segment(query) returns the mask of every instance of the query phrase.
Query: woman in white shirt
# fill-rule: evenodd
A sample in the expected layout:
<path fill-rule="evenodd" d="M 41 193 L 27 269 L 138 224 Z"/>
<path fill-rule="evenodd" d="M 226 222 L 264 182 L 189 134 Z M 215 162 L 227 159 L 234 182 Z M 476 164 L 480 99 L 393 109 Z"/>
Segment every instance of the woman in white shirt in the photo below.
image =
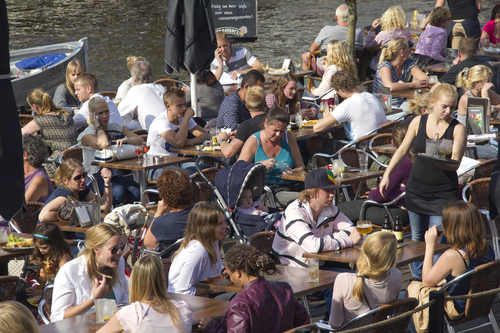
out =
<path fill-rule="evenodd" d="M 196 289 L 196 284 L 208 277 L 209 278 L 220 276 L 223 268 L 220 255 L 220 250 L 222 246 L 222 242 L 228 227 L 225 222 L 225 218 L 222 209 L 214 204 L 206 202 L 199 202 L 193 208 L 189 214 L 188 221 L 185 233 L 185 237 L 181 244 L 180 248 L 174 255 L 168 278 L 168 292 L 193 295 L 200 294 Z"/>
<path fill-rule="evenodd" d="M 128 305 L 128 279 L 125 274 L 125 263 L 122 255 L 127 244 L 122 235 L 117 229 L 106 223 L 101 223 L 89 229 L 86 233 L 85 249 L 80 256 L 61 267 L 55 279 L 52 302 L 51 321 L 53 322 L 79 315 L 85 315 L 95 312 L 93 300 L 101 298 L 115 299 L 118 304 L 124 303 Z"/>
<path fill-rule="evenodd" d="M 321 83 L 318 87 L 311 87 L 311 93 L 315 96 L 320 96 L 326 93 L 330 89 L 332 88 L 331 80 L 333 75 L 340 70 L 346 70 L 354 76 L 356 75 L 354 66 L 354 62 L 349 54 L 347 49 L 342 41 L 338 40 L 333 40 L 327 44 L 327 56 L 323 60 L 323 66 L 326 70 L 323 76 Z M 329 104 L 333 105 L 333 99 L 336 91 L 333 91 L 322 98 L 329 101 Z"/>
<path fill-rule="evenodd" d="M 358 273 L 343 273 L 339 274 L 335 282 L 332 298 L 332 305 L 330 314 L 329 323 L 333 328 L 338 328 L 347 323 L 357 316 L 367 312 L 383 304 L 389 303 L 397 299 L 401 288 L 402 277 L 401 273 L 397 268 L 393 268 L 397 249 L 397 241 L 393 233 L 385 232 L 377 232 L 367 237 L 362 246 L 360 257 L 356 264 Z M 360 322 L 359 327 L 369 323 L 367 322 Z"/>
<path fill-rule="evenodd" d="M 111 318 L 109 322 L 98 331 L 98 333 L 116 333 L 124 331 L 127 333 L 138 333 L 191 332 L 194 316 L 186 303 L 181 300 L 170 300 L 166 294 L 166 281 L 163 266 L 159 258 L 153 255 L 146 255 L 136 262 L 133 268 L 131 276 L 130 297 L 131 304 L 122 308 Z"/>

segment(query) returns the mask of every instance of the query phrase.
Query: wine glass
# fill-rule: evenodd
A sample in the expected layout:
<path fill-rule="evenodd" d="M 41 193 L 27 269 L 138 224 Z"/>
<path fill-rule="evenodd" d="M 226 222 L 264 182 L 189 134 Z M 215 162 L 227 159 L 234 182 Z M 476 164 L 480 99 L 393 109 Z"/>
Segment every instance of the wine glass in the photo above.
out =
<path fill-rule="evenodd" d="M 262 66 L 265 71 L 268 71 L 269 69 L 268 63 L 267 62 L 263 62 L 265 63 L 262 63 Z"/>
<path fill-rule="evenodd" d="M 446 139 L 442 139 L 439 145 L 439 153 L 446 156 L 451 154 L 452 146 L 453 141 L 451 140 Z"/>
<path fill-rule="evenodd" d="M 135 152 L 138 158 L 138 162 L 136 163 L 141 164 L 142 162 L 140 161 L 140 157 L 143 153 L 142 147 L 140 146 L 135 146 Z"/>
<path fill-rule="evenodd" d="M 337 174 L 341 177 L 344 170 L 344 165 L 342 160 L 340 159 L 336 159 L 332 161 L 332 172 L 336 173 Z"/>
<path fill-rule="evenodd" d="M 364 236 L 365 236 L 372 232 L 373 229 L 372 222 L 368 220 L 359 220 L 357 223 L 357 231 L 363 235 Z"/>
<path fill-rule="evenodd" d="M 144 142 L 141 147 L 144 154 L 144 159 L 147 159 L 147 154 L 150 149 L 150 144 L 148 142 Z"/>

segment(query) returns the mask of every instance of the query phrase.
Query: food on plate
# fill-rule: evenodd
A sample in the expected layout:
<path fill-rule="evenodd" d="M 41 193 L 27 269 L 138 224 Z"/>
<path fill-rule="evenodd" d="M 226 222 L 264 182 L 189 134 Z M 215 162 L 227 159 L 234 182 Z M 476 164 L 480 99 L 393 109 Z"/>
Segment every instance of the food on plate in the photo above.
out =
<path fill-rule="evenodd" d="M 32 247 L 34 246 L 33 239 L 26 239 L 21 237 L 17 237 L 12 234 L 10 234 L 8 238 L 8 242 L 6 245 L 6 247 Z"/>
<path fill-rule="evenodd" d="M 317 122 L 317 120 L 304 120 L 302 123 L 303 126 L 314 126 Z"/>

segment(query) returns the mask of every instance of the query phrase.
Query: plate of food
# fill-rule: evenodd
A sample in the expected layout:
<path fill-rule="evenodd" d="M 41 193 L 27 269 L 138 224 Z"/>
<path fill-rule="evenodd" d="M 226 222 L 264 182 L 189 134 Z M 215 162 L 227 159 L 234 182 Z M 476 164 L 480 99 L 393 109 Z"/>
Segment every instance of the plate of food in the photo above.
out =
<path fill-rule="evenodd" d="M 317 122 L 319 120 L 306 120 L 302 121 L 302 126 L 306 128 L 310 128 L 314 126 Z"/>
<path fill-rule="evenodd" d="M 433 162 L 439 162 L 448 164 L 452 165 L 454 164 L 458 164 L 458 161 L 450 159 L 443 157 L 434 157 L 426 155 L 423 153 L 414 153 L 414 155 L 420 158 Z"/>
<path fill-rule="evenodd" d="M 34 247 L 33 239 L 28 239 L 20 237 L 17 237 L 12 234 L 10 234 L 8 238 L 8 242 L 4 248 L 3 246 L 3 249 L 11 251 L 23 251 L 33 249 Z"/>
<path fill-rule="evenodd" d="M 483 48 L 483 53 L 485 54 L 500 55 L 500 48 L 492 47 L 486 47 L 488 48 Z"/>
<path fill-rule="evenodd" d="M 287 73 L 291 70 L 283 68 L 279 69 L 275 69 L 269 68 L 268 73 L 268 74 L 277 75 L 282 75 Z"/>

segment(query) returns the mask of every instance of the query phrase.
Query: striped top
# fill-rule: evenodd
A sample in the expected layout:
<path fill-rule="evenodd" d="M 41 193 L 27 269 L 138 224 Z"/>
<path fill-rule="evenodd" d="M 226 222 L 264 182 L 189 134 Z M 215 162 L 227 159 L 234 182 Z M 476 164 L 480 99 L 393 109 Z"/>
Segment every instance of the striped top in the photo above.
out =
<path fill-rule="evenodd" d="M 411 75 L 411 71 L 415 65 L 415 61 L 412 59 L 408 59 L 403 63 L 402 74 L 399 78 L 396 71 L 391 62 L 385 61 L 378 66 L 377 72 L 374 79 L 373 86 L 373 93 L 378 93 L 380 87 L 384 87 L 382 80 L 380 76 L 380 69 L 384 67 L 388 67 L 391 71 L 391 76 L 392 82 L 396 82 L 401 81 L 405 83 L 410 82 Z M 403 102 L 405 98 L 392 98 L 392 105 L 395 107 L 399 107 Z"/>

